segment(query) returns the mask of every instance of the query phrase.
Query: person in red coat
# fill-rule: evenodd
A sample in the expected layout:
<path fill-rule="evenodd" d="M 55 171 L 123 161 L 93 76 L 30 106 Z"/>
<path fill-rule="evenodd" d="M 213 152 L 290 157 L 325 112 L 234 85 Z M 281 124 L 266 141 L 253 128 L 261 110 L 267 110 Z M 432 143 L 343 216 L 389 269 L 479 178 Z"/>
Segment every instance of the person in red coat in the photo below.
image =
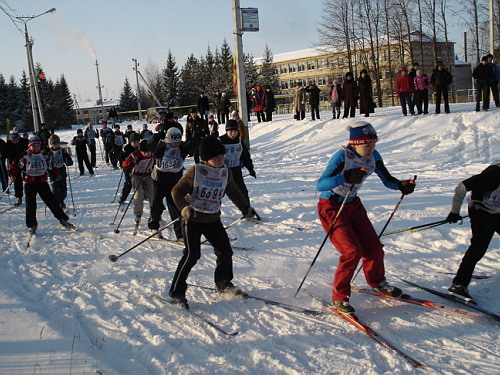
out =
<path fill-rule="evenodd" d="M 253 104 L 253 111 L 256 113 L 259 124 L 260 123 L 262 118 L 262 122 L 266 122 L 266 118 L 264 112 L 263 99 L 264 101 L 264 93 L 262 85 L 258 84 L 255 87 L 255 91 L 256 95 L 253 96 L 254 101 Z"/>
<path fill-rule="evenodd" d="M 408 74 L 408 70 L 404 67 L 400 69 L 401 75 L 398 77 L 396 85 L 395 90 L 400 101 L 402 109 L 404 116 L 407 116 L 407 110 L 406 106 L 407 104 L 411 115 L 415 115 L 414 108 L 412 101 L 412 97 L 414 90 L 414 84 L 412 78 Z"/>

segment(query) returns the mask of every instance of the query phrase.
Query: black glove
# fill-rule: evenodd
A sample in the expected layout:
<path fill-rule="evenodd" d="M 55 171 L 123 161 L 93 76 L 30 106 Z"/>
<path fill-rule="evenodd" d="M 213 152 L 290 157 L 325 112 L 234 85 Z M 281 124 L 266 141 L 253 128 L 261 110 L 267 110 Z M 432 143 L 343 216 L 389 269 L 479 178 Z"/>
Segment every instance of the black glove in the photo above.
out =
<path fill-rule="evenodd" d="M 362 168 L 355 168 L 357 169 L 352 169 L 344 171 L 344 178 L 347 183 L 352 184 L 357 184 L 361 183 L 366 175 L 366 169 Z"/>
<path fill-rule="evenodd" d="M 249 207 L 244 215 L 244 218 L 248 220 L 250 220 L 257 216 L 257 214 L 254 208 L 253 207 Z"/>
<path fill-rule="evenodd" d="M 252 175 L 252 177 L 256 178 L 256 174 L 254 170 L 250 170 L 249 173 L 251 177 Z"/>
<path fill-rule="evenodd" d="M 403 195 L 408 195 L 412 193 L 414 190 L 416 185 L 414 180 L 402 180 L 397 183 L 397 189 L 401 191 Z"/>
<path fill-rule="evenodd" d="M 451 211 L 445 220 L 449 223 L 456 223 L 463 218 L 458 214 L 452 212 Z"/>

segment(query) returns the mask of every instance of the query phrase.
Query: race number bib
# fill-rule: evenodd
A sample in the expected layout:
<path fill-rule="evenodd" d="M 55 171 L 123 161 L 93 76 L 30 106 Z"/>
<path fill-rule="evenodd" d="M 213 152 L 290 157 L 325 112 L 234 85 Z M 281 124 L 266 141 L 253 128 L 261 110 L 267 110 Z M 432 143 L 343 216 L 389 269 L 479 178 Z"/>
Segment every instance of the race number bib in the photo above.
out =
<path fill-rule="evenodd" d="M 197 164 L 195 167 L 195 173 L 192 193 L 189 199 L 189 204 L 197 211 L 205 213 L 215 213 L 219 212 L 222 199 L 225 193 L 225 189 L 227 184 L 229 171 L 225 166 L 221 168 L 215 168 L 202 164 Z"/>
<path fill-rule="evenodd" d="M 183 168 L 184 161 L 181 156 L 180 149 L 177 147 L 171 147 L 170 145 L 166 145 L 166 148 L 162 158 L 157 160 L 157 165 L 156 163 L 155 168 L 162 172 L 169 172 L 173 173 L 178 172 Z"/>
<path fill-rule="evenodd" d="M 59 149 L 54 151 L 53 149 L 51 152 L 51 162 L 52 166 L 58 168 L 62 168 L 64 165 L 64 158 L 63 149 L 61 148 Z"/>
<path fill-rule="evenodd" d="M 345 148 L 345 157 L 344 168 L 343 173 L 347 170 L 361 168 L 366 168 L 366 175 L 363 181 L 370 175 L 374 172 L 376 164 L 373 155 L 368 159 L 366 159 L 359 157 L 353 152 L 347 148 Z M 342 196 L 345 197 L 349 191 L 351 184 L 345 183 L 333 189 L 333 192 Z M 355 196 L 357 192 L 361 187 L 363 182 L 354 185 L 351 195 Z"/>
<path fill-rule="evenodd" d="M 41 176 L 45 174 L 47 170 L 47 165 L 45 157 L 42 153 L 32 154 L 29 151 L 26 155 L 26 173 L 28 176 L 35 177 Z"/>
<path fill-rule="evenodd" d="M 225 150 L 226 150 L 226 154 L 225 165 L 230 168 L 237 167 L 241 166 L 240 165 L 240 159 L 242 152 L 242 147 L 241 143 L 236 143 L 238 144 L 224 144 Z"/>
<path fill-rule="evenodd" d="M 133 172 L 139 174 L 150 174 L 152 170 L 152 164 L 153 166 L 152 158 L 148 158 L 146 159 L 140 159 L 138 163 L 134 166 Z"/>

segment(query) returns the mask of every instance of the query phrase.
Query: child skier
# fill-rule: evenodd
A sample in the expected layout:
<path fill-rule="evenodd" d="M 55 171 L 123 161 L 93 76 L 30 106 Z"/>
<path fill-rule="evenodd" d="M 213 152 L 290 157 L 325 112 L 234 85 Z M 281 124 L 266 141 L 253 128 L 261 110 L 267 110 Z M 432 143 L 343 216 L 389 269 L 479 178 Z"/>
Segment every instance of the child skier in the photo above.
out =
<path fill-rule="evenodd" d="M 91 164 L 88 157 L 87 151 L 88 139 L 84 137 L 82 129 L 77 129 L 77 137 L 76 135 L 70 143 L 75 146 L 75 149 L 77 157 L 78 165 L 80 173 L 80 176 L 83 176 L 85 171 L 84 166 L 84 162 L 91 176 L 93 176 L 94 172 Z"/>
<path fill-rule="evenodd" d="M 125 138 L 123 134 L 120 130 L 120 126 L 119 125 L 115 125 L 114 127 L 113 150 L 111 161 L 111 163 L 114 169 L 119 169 L 118 165 L 117 165 L 120 159 L 120 156 L 122 152 L 122 148 L 125 143 Z"/>
<path fill-rule="evenodd" d="M 100 137 L 98 131 L 94 130 L 92 124 L 88 123 L 84 133 L 85 138 L 87 138 L 88 142 L 88 146 L 90 153 L 90 158 L 91 164 L 94 169 L 96 168 L 96 139 Z"/>
<path fill-rule="evenodd" d="M 50 148 L 49 149 L 50 160 L 49 171 L 49 176 L 52 194 L 53 194 L 61 208 L 65 209 L 66 207 L 64 200 L 67 198 L 67 170 L 66 166 L 73 166 L 73 161 L 68 151 L 60 146 L 60 137 L 54 134 L 50 136 L 49 141 Z"/>
<path fill-rule="evenodd" d="M 225 129 L 227 133 L 220 137 L 220 139 L 225 148 L 225 165 L 231 169 L 233 179 L 248 202 L 250 202 L 249 197 L 248 190 L 245 184 L 242 174 L 241 163 L 246 167 L 252 177 L 256 178 L 256 175 L 250 154 L 244 143 L 239 136 L 239 130 L 237 121 L 230 119 L 227 123 Z"/>
<path fill-rule="evenodd" d="M 367 176 L 375 171 L 386 187 L 395 190 L 400 190 L 404 195 L 412 193 L 415 187 L 414 183 L 410 180 L 400 181 L 393 177 L 387 170 L 379 153 L 374 149 L 378 140 L 375 130 L 371 124 L 363 121 L 355 122 L 349 129 L 350 133 L 348 145 L 335 153 L 331 158 L 325 170 L 317 183 L 317 188 L 321 192 L 318 207 L 319 218 L 332 243 L 341 255 L 338 264 L 333 283 L 332 300 L 339 313 L 354 314 L 354 308 L 349 304 L 350 284 L 360 258 L 367 283 L 377 292 L 397 297 L 402 294 L 401 289 L 389 285 L 385 278 L 385 272 L 383 259 L 384 255 L 383 247 L 375 231 L 357 194 Z M 332 225 L 344 199 L 347 200 L 333 227 Z"/>
<path fill-rule="evenodd" d="M 67 221 L 68 217 L 60 206 L 51 192 L 47 180 L 47 170 L 51 164 L 49 156 L 41 153 L 42 142 L 40 138 L 36 136 L 30 138 L 27 151 L 20 159 L 18 163 L 14 162 L 10 165 L 9 172 L 9 176 L 13 181 L 17 178 L 19 170 L 25 171 L 24 184 L 26 199 L 26 224 L 31 234 L 35 233 L 37 228 L 36 209 L 37 208 L 36 199 L 37 193 L 54 215 L 66 229 L 75 229 L 74 225 Z"/>
<path fill-rule="evenodd" d="M 130 135 L 129 139 L 129 143 L 123 147 L 118 161 L 122 168 L 123 172 L 124 180 L 124 184 L 121 193 L 119 201 L 119 205 L 124 204 L 132 188 L 132 183 L 131 168 L 126 167 L 122 166 L 125 161 L 132 153 L 138 149 L 140 140 L 140 135 L 134 132 Z"/>
<path fill-rule="evenodd" d="M 147 146 L 147 140 L 142 140 L 139 144 L 139 148 L 130 154 L 124 162 L 123 165 L 124 170 L 130 170 L 132 173 L 131 181 L 135 192 L 134 197 L 134 212 L 136 227 L 140 223 L 143 212 L 143 208 L 145 195 L 149 197 L 153 197 L 153 181 L 151 178 L 151 172 L 154 164 L 152 155 Z"/>
<path fill-rule="evenodd" d="M 7 141 L 2 154 L 2 162 L 6 159 L 9 166 L 13 163 L 17 163 L 20 157 L 25 153 L 28 148 L 29 141 L 23 137 L 20 137 L 20 134 L 16 131 L 10 132 L 10 139 Z M 17 175 L 14 176 L 13 181 L 14 188 L 16 200 L 15 205 L 18 206 L 22 204 L 23 192 L 23 178 L 21 170 L 17 168 Z"/>
<path fill-rule="evenodd" d="M 207 136 L 200 143 L 200 157 L 203 162 L 193 166 L 172 190 L 172 196 L 186 223 L 185 238 L 186 248 L 176 270 L 169 293 L 174 302 L 188 308 L 187 301 L 185 294 L 187 287 L 186 280 L 192 268 L 200 257 L 200 238 L 203 234 L 213 246 L 217 258 L 215 274 L 215 281 L 216 287 L 220 292 L 244 295 L 242 291 L 233 285 L 232 249 L 226 232 L 220 220 L 220 207 L 222 198 L 226 193 L 248 220 L 256 215 L 255 210 L 250 206 L 243 196 L 232 178 L 231 170 L 225 166 L 225 149 L 221 142 L 214 136 Z"/>
<path fill-rule="evenodd" d="M 446 220 L 451 223 L 455 223 L 462 218 L 460 216 L 460 211 L 465 195 L 471 190 L 471 195 L 468 208 L 468 213 L 470 218 L 472 234 L 471 243 L 462 260 L 459 268 L 451 286 L 448 291 L 460 298 L 474 302 L 468 291 L 468 286 L 471 280 L 475 266 L 484 255 L 495 232 L 500 234 L 500 160 L 496 160 L 489 166 L 479 174 L 471 177 L 461 182 L 456 188 L 452 203 L 451 210 Z"/>
<path fill-rule="evenodd" d="M 210 131 L 210 135 L 215 135 L 213 136 L 219 137 L 219 132 L 218 130 L 219 126 L 217 122 L 216 120 L 215 122 L 214 116 L 213 114 L 209 114 L 208 117 L 208 126 Z"/>

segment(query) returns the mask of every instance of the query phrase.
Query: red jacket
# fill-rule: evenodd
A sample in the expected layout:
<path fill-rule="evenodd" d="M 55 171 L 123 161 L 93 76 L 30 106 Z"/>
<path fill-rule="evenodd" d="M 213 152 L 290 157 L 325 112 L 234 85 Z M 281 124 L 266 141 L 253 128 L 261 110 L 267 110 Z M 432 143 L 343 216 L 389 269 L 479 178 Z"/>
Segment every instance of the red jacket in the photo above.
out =
<path fill-rule="evenodd" d="M 413 81 L 411 77 L 407 75 L 402 75 L 398 77 L 396 85 L 395 90 L 399 97 L 401 92 L 410 92 L 410 93 L 414 91 L 414 86 Z"/>
<path fill-rule="evenodd" d="M 131 153 L 123 163 L 122 166 L 123 170 L 131 169 L 132 175 L 138 176 L 142 176 L 146 177 L 151 175 L 151 172 L 154 165 L 154 160 L 152 155 L 148 157 L 144 156 L 140 150 L 136 150 Z"/>

